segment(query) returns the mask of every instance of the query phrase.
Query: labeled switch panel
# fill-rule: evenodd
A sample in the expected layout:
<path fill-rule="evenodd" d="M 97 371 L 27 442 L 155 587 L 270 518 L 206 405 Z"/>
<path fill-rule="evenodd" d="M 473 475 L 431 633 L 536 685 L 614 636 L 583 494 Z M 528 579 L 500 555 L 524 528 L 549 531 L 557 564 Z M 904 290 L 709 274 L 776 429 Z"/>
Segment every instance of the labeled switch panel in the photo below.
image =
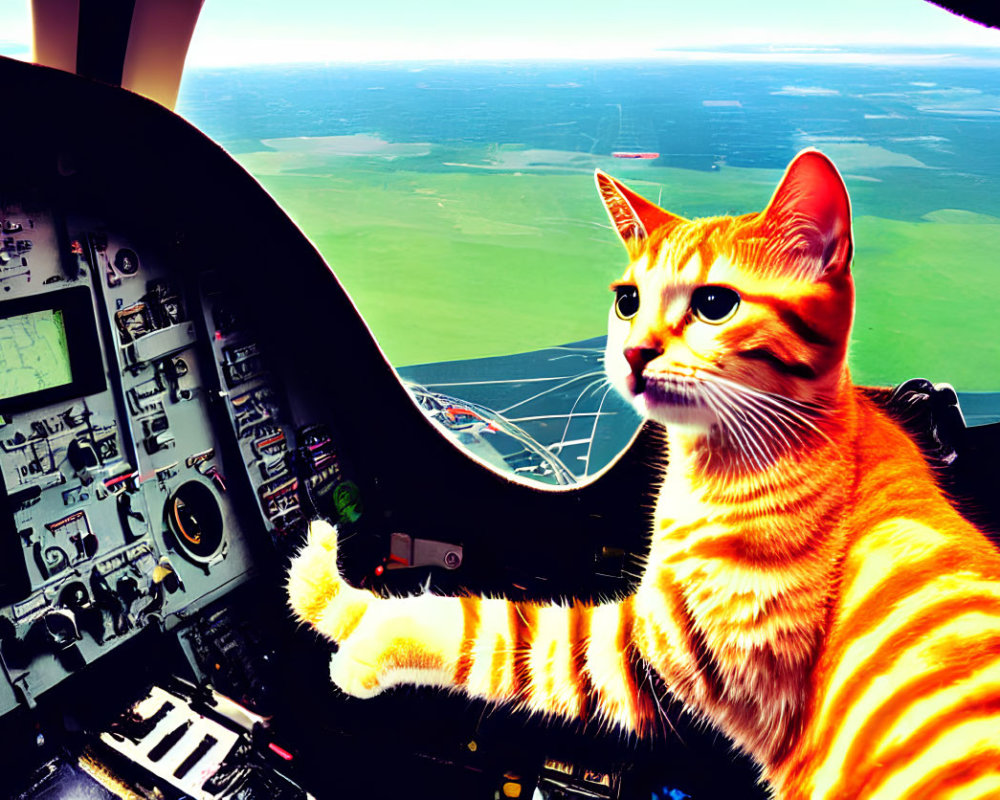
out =
<path fill-rule="evenodd" d="M 357 486 L 347 478 L 332 432 L 323 424 L 294 424 L 278 381 L 268 368 L 261 348 L 234 297 L 207 275 L 202 290 L 204 316 L 209 326 L 216 370 L 227 416 L 237 441 L 243 468 L 254 491 L 262 519 L 277 547 L 294 546 L 309 517 L 317 515 L 353 522 L 361 514 Z"/>

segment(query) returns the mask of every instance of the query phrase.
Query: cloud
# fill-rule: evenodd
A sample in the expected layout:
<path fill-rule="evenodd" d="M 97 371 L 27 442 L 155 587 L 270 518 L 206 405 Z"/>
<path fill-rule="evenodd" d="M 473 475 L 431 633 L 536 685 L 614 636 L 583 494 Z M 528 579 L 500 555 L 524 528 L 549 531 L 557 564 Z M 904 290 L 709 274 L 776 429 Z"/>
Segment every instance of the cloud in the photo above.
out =
<path fill-rule="evenodd" d="M 786 86 L 781 89 L 771 92 L 772 95 L 803 96 L 833 96 L 841 94 L 838 90 L 821 87 L 801 86 Z"/>

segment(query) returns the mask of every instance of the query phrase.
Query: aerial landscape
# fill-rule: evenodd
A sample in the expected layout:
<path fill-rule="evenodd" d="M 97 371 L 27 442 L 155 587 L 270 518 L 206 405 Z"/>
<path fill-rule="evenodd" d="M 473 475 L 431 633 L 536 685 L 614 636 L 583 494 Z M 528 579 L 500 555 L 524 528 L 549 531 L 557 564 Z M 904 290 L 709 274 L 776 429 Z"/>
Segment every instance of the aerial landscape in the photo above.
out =
<path fill-rule="evenodd" d="M 600 167 L 675 213 L 691 217 L 759 210 L 765 205 L 785 164 L 802 147 L 819 147 L 836 161 L 852 194 L 859 301 L 851 360 L 857 382 L 888 385 L 919 374 L 969 392 L 1000 389 L 992 364 L 1000 360 L 1000 328 L 993 313 L 1000 298 L 994 255 L 1000 245 L 1000 72 L 989 68 L 994 53 L 977 51 L 972 59 L 909 53 L 871 65 L 855 63 L 788 64 L 632 63 L 312 65 L 192 70 L 185 78 L 177 110 L 231 151 L 304 229 L 351 294 L 394 366 L 518 353 L 601 335 L 610 297 L 607 287 L 626 263 L 594 191 L 593 170 Z M 257 248 L 280 269 L 281 253 L 268 253 L 266 230 Z M 622 152 L 646 152 L 642 160 L 614 157 Z"/>

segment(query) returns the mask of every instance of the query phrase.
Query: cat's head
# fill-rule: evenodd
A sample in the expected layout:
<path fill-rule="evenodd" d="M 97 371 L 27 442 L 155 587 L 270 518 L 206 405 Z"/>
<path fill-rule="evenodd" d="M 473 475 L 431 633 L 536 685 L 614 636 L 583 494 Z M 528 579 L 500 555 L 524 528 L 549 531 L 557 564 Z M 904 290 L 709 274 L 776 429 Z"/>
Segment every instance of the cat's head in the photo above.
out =
<path fill-rule="evenodd" d="M 665 211 L 599 170 L 595 175 L 600 196 L 631 260 L 623 276 L 611 286 L 616 294 L 610 311 L 606 369 L 613 384 L 647 419 L 725 434 L 735 443 L 752 434 L 788 437 L 809 418 L 832 406 L 848 382 L 845 360 L 853 313 L 851 206 L 844 183 L 832 162 L 819 151 L 806 150 L 793 159 L 766 209 L 756 214 L 688 220 Z"/>

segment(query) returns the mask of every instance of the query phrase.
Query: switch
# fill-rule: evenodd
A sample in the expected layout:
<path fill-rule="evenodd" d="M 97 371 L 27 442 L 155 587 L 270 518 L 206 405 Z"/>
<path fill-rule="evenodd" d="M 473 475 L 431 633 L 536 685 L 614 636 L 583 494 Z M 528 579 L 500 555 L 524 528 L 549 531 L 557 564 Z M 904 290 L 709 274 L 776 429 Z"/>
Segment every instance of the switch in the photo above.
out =
<path fill-rule="evenodd" d="M 463 546 L 427 539 L 413 538 L 407 534 L 397 532 L 390 535 L 390 554 L 386 564 L 386 569 L 395 569 L 425 566 L 439 566 L 451 570 L 457 569 L 463 562 Z"/>
<path fill-rule="evenodd" d="M 153 434 L 147 437 L 145 441 L 145 445 L 146 449 L 149 454 L 154 454 L 163 450 L 167 449 L 175 444 L 175 440 L 173 434 L 167 430 L 162 432 Z"/>
<path fill-rule="evenodd" d="M 93 447 L 89 441 L 77 439 L 72 439 L 67 448 L 67 457 L 71 465 L 75 471 L 79 472 L 85 469 L 98 466 L 98 459 Z"/>

